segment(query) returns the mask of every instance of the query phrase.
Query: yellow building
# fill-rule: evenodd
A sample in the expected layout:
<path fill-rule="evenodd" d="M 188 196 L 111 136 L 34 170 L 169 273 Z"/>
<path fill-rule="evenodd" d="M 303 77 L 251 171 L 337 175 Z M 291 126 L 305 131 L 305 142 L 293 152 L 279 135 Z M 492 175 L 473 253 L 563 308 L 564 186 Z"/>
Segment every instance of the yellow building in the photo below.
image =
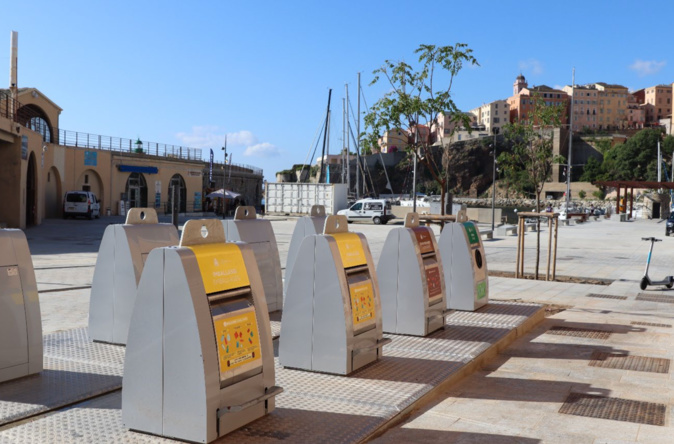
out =
<path fill-rule="evenodd" d="M 628 101 L 629 92 L 628 88 L 621 85 L 612 85 L 601 82 L 592 85 L 597 89 L 598 93 L 597 99 L 598 103 L 597 109 L 598 111 L 598 129 L 616 129 L 627 128 L 631 126 L 629 119 L 629 99 Z"/>
<path fill-rule="evenodd" d="M 176 185 L 179 190 L 179 207 L 182 212 L 202 211 L 202 193 L 204 186 L 204 163 L 201 159 L 201 150 L 65 131 L 59 129 L 59 116 L 62 110 L 36 88 L 12 88 L 0 91 L 0 195 L 4 198 L 0 209 L 0 224 L 10 227 L 24 228 L 40 223 L 46 218 L 61 217 L 64 193 L 71 190 L 90 190 L 101 200 L 101 214 L 119 214 L 120 201 L 128 202 L 130 207 L 148 206 L 163 209 L 171 199 L 171 186 Z"/>

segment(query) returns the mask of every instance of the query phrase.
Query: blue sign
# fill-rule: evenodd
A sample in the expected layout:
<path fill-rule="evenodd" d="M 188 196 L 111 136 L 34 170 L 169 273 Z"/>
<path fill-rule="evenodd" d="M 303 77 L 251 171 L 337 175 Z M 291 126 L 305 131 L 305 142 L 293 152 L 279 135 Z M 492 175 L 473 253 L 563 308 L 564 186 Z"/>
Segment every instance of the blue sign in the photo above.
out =
<path fill-rule="evenodd" d="M 97 166 L 97 152 L 95 151 L 84 151 L 84 165 L 87 166 Z"/>
<path fill-rule="evenodd" d="M 194 192 L 194 202 L 193 211 L 197 212 L 202 211 L 202 193 L 200 192 Z"/>
<path fill-rule="evenodd" d="M 21 153 L 21 158 L 25 160 L 28 156 L 28 137 L 24 135 L 22 136 Z"/>

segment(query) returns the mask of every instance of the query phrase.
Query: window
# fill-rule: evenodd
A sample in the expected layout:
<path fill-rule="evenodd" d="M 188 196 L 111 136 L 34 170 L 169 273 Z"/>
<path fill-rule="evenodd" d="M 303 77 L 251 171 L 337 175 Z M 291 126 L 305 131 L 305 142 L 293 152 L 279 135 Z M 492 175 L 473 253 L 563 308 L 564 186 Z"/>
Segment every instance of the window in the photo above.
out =
<path fill-rule="evenodd" d="M 89 183 L 89 178 L 88 174 L 85 174 L 84 179 L 84 183 L 87 184 Z"/>
<path fill-rule="evenodd" d="M 355 203 L 350 209 L 350 210 L 355 211 L 360 211 L 362 208 L 362 203 Z"/>

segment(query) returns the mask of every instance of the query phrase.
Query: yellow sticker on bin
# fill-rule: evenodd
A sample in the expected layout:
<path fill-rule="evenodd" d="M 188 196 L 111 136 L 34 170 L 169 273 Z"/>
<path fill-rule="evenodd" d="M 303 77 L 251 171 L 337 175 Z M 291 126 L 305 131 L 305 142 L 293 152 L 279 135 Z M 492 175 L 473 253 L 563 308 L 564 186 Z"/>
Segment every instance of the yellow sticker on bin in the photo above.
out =
<path fill-rule="evenodd" d="M 351 301 L 352 315 L 353 325 L 356 326 L 362 323 L 373 320 L 375 317 L 375 305 L 374 294 L 371 279 L 354 284 L 349 285 Z"/>
<path fill-rule="evenodd" d="M 249 279 L 243 257 L 239 246 L 232 243 L 215 243 L 213 244 L 195 245 L 189 247 L 195 254 L 205 289 L 206 293 L 210 294 L 225 291 L 250 285 Z"/>
<path fill-rule="evenodd" d="M 350 268 L 355 266 L 366 265 L 367 261 L 360 237 L 355 233 L 336 233 L 330 235 L 336 240 L 338 248 L 343 265 L 344 268 Z"/>
<path fill-rule="evenodd" d="M 227 315 L 219 316 L 214 319 L 214 323 L 216 338 L 218 349 L 219 365 L 221 380 L 225 378 L 228 372 L 249 363 L 261 360 L 260 342 L 258 326 L 254 309 L 251 308 L 246 312 L 233 315 Z"/>

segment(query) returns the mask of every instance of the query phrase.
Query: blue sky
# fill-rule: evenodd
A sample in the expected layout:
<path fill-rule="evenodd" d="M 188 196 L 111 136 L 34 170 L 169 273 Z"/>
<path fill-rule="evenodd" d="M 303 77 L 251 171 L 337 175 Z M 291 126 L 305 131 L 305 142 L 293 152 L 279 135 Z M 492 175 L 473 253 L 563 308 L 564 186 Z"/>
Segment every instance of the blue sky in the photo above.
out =
<path fill-rule="evenodd" d="M 9 84 L 10 30 L 19 31 L 19 87 L 36 87 L 62 108 L 61 129 L 201 148 L 215 148 L 216 159 L 222 159 L 221 147 L 226 134 L 233 161 L 263 167 L 266 180 L 274 181 L 274 172 L 304 161 L 325 115 L 329 87 L 333 89 L 330 152 L 337 152 L 342 143 L 342 101 L 345 83 L 349 83 L 354 112 L 357 73 L 361 71 L 364 99 L 371 105 L 388 90 L 384 84 L 369 86 L 373 71 L 387 59 L 415 62 L 414 51 L 420 44 L 449 45 L 460 41 L 469 45 L 481 66 L 463 69 L 453 84 L 453 99 L 463 111 L 511 95 L 514 79 L 521 71 L 532 85 L 562 86 L 571 83 L 572 68 L 576 67 L 576 84 L 603 82 L 621 84 L 633 90 L 674 81 L 670 26 L 674 15 L 674 2 L 589 1 L 544 2 L 538 1 L 448 2 L 356 1 L 329 2 L 307 1 L 129 1 L 101 2 L 32 0 L 27 4 L 3 9 L 0 31 L 0 64 L 5 66 L 4 88 Z"/>

